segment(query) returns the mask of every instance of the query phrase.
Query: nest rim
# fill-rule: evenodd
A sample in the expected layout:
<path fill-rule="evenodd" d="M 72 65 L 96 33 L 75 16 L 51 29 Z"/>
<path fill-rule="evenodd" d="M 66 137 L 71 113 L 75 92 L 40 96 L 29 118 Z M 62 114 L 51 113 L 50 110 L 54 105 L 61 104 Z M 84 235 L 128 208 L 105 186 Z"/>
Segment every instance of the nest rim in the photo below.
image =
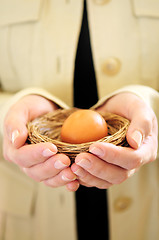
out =
<path fill-rule="evenodd" d="M 53 111 L 55 112 L 50 112 L 41 116 L 37 118 L 32 121 L 28 122 L 27 126 L 28 130 L 28 141 L 31 143 L 50 142 L 53 144 L 55 144 L 58 150 L 58 153 L 63 153 L 67 155 L 73 160 L 77 154 L 81 152 L 89 152 L 89 148 L 93 143 L 98 142 L 104 142 L 111 143 L 115 145 L 126 146 L 128 145 L 126 139 L 126 133 L 130 123 L 128 119 L 112 113 L 106 112 L 107 113 L 102 113 L 98 111 L 105 120 L 107 124 L 108 128 L 108 135 L 96 141 L 87 142 L 85 143 L 75 144 L 63 142 L 60 139 L 60 130 L 64 121 L 69 115 L 75 111 L 80 110 L 76 108 L 69 109 L 60 109 Z M 53 131 L 54 137 L 50 137 L 49 132 Z M 93 108 L 92 110 L 96 111 Z"/>

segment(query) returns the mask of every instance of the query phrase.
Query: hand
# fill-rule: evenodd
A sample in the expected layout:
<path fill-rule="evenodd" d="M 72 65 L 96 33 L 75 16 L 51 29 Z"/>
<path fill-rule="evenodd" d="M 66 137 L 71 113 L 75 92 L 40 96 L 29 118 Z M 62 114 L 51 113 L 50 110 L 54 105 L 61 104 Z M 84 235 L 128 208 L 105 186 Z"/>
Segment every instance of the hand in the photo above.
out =
<path fill-rule="evenodd" d="M 16 104 L 12 106 L 7 115 L 4 122 L 4 129 L 3 150 L 5 159 L 16 164 L 30 177 L 38 182 L 43 181 L 47 185 L 53 187 L 57 187 L 61 186 L 66 185 L 67 189 L 71 191 L 75 191 L 79 187 L 79 183 L 76 179 L 76 175 L 71 171 L 70 164 L 70 159 L 66 155 L 62 154 L 58 154 L 56 146 L 50 143 L 26 144 L 28 133 L 26 125 L 28 121 L 32 120 L 37 117 L 46 113 L 57 109 L 57 106 L 52 102 L 40 96 L 36 95 L 28 95 L 19 100 Z"/>
<path fill-rule="evenodd" d="M 79 183 L 89 187 L 95 186 L 96 187 L 105 189 L 108 188 L 114 184 L 120 184 L 135 173 L 141 166 L 145 164 L 155 160 L 157 152 L 157 145 L 158 147 L 157 137 L 158 129 L 156 116 L 152 110 L 145 102 L 135 95 L 130 93 L 120 93 L 110 99 L 102 106 L 97 110 L 102 111 L 109 111 L 127 118 L 131 121 L 129 128 L 127 132 L 126 137 L 130 147 L 124 147 L 116 146 L 112 144 L 108 143 L 95 143 L 90 146 L 89 153 L 82 153 L 77 156 L 74 163 L 71 168 L 73 172 L 77 175 L 79 179 Z"/>

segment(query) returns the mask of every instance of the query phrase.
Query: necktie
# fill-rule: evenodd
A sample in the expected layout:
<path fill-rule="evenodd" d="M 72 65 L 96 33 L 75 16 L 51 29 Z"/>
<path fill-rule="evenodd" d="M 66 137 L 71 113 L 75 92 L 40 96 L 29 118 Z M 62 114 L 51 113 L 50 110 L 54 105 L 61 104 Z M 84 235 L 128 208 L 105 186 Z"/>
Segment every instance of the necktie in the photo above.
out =
<path fill-rule="evenodd" d="M 108 239 L 108 228 L 107 207 L 107 203 L 106 190 L 102 190 L 94 187 L 90 188 L 80 186 L 76 193 L 76 206 L 77 222 L 78 240 L 93 239 Z M 74 106 L 80 108 L 89 108 L 97 102 L 98 98 L 96 82 L 92 56 L 90 41 L 88 25 L 86 3 L 84 0 L 84 7 L 82 24 L 81 29 L 76 56 L 75 62 L 74 81 Z"/>
<path fill-rule="evenodd" d="M 84 8 L 83 19 L 81 29 L 76 56 L 75 62 L 74 81 L 74 105 L 79 108 L 89 108 L 97 102 L 98 98 L 96 82 L 95 73 L 93 64 L 91 48 L 89 34 L 88 28 L 87 13 L 86 8 L 86 4 L 84 1 Z"/>

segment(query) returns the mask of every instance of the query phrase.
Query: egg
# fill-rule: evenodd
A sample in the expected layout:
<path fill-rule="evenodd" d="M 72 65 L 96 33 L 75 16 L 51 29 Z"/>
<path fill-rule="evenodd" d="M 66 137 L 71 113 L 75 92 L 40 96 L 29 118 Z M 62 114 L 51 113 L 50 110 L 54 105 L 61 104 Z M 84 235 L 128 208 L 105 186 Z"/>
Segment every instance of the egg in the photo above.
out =
<path fill-rule="evenodd" d="M 94 141 L 96 141 L 106 136 L 107 136 L 108 132 L 107 124 L 103 117 L 97 112 L 93 110 L 81 109 L 74 112 L 65 120 L 61 129 L 61 139 L 63 142 L 75 144 L 79 144 Z"/>

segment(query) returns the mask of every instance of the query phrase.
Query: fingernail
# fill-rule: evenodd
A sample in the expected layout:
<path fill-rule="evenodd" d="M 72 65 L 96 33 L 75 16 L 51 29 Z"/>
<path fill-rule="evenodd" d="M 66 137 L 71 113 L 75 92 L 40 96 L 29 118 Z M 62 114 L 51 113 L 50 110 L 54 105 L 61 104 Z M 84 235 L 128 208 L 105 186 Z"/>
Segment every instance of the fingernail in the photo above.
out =
<path fill-rule="evenodd" d="M 91 148 L 90 147 L 90 152 L 94 154 L 95 155 L 100 156 L 98 157 L 103 157 L 104 155 L 104 153 L 102 149 L 95 147 Z"/>
<path fill-rule="evenodd" d="M 62 169 L 66 167 L 67 167 L 67 165 L 63 163 L 59 160 L 58 160 L 54 163 L 54 167 L 57 169 Z"/>
<path fill-rule="evenodd" d="M 12 143 L 14 144 L 15 141 L 19 135 L 19 131 L 18 130 L 14 130 L 12 133 L 11 138 Z"/>
<path fill-rule="evenodd" d="M 141 145 L 142 139 L 142 135 L 140 131 L 136 130 L 132 133 L 132 139 L 136 142 L 138 147 Z"/>
<path fill-rule="evenodd" d="M 47 148 L 48 149 L 43 150 L 42 155 L 45 157 L 50 157 L 56 154 L 56 152 L 54 152 Z"/>
<path fill-rule="evenodd" d="M 74 178 L 70 179 L 64 175 L 63 174 L 61 178 L 63 179 L 61 180 L 68 181 L 74 181 L 76 179 L 76 175 Z"/>
<path fill-rule="evenodd" d="M 90 168 L 92 164 L 88 159 L 82 159 L 78 162 L 76 162 L 76 164 L 82 167 L 88 169 L 86 168 Z"/>

